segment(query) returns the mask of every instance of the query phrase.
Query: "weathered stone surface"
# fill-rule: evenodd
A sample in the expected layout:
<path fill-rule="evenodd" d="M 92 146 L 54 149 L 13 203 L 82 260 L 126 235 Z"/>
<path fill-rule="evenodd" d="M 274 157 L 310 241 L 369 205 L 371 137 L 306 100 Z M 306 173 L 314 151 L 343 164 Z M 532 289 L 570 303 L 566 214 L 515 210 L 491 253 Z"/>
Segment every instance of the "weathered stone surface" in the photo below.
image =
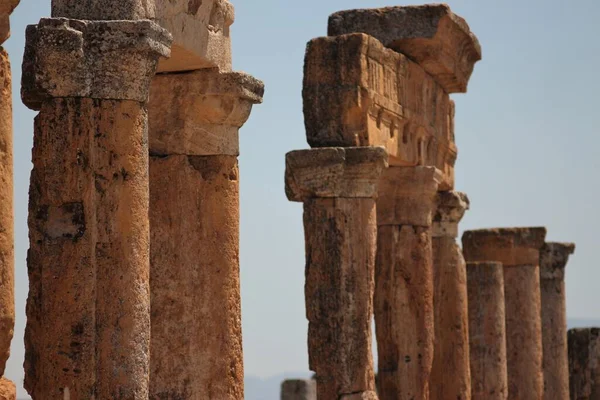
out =
<path fill-rule="evenodd" d="M 16 387 L 14 383 L 9 380 L 4 378 L 0 378 L 0 400 L 16 400 Z"/>
<path fill-rule="evenodd" d="M 376 9 L 364 9 L 341 11 L 330 16 L 328 34 L 334 36 L 352 33 L 364 33 L 376 38 L 386 46 L 408 56 L 420 65 L 443 86 L 447 93 L 466 92 L 468 82 L 476 62 L 481 60 L 481 48 L 477 39 L 464 19 L 452 13 L 448 5 L 441 4 L 418 6 L 389 7 Z"/>
<path fill-rule="evenodd" d="M 454 107 L 447 93 L 419 66 L 404 56 L 386 48 L 376 39 L 363 34 L 353 34 L 336 37 L 315 38 L 308 44 L 305 58 L 303 95 L 305 122 L 308 142 L 313 147 L 342 146 L 382 146 L 386 148 L 392 166 L 408 166 L 425 165 L 437 167 L 444 174 L 440 190 L 451 190 L 454 185 L 454 168 L 457 152 L 453 137 Z"/>
<path fill-rule="evenodd" d="M 11 74 L 10 63 L 6 51 L 0 47 L 0 179 L 2 183 L 0 187 L 0 378 L 4 373 L 5 365 L 10 353 L 10 345 L 13 335 L 15 317 L 14 294 L 14 250 L 13 205 L 13 143 Z"/>
<path fill-rule="evenodd" d="M 152 19 L 155 17 L 155 0 L 52 0 L 52 17 L 57 18 L 67 18 L 83 20 L 129 20 Z"/>
<path fill-rule="evenodd" d="M 569 400 L 569 392 L 568 349 L 567 338 L 566 298 L 564 277 L 565 267 L 569 257 L 575 250 L 575 245 L 571 243 L 545 243 L 540 252 L 540 280 L 543 356 L 544 390 L 544 400 Z"/>
<path fill-rule="evenodd" d="M 508 228 L 470 231 L 464 232 L 463 243 L 464 254 L 467 261 L 497 261 L 503 263 L 504 271 L 507 348 L 508 382 L 509 386 L 508 391 L 510 398 L 539 400 L 543 395 L 542 342 L 541 321 L 541 303 L 539 267 L 539 251 L 544 244 L 546 228 Z"/>
<path fill-rule="evenodd" d="M 503 267 L 501 263 L 493 262 L 483 262 L 479 263 L 467 263 L 468 308 L 471 384 L 472 400 L 506 400 L 508 396 L 508 387 L 506 347 L 505 312 L 505 305 Z"/>
<path fill-rule="evenodd" d="M 220 73 L 215 69 L 176 74 L 157 74 L 152 81 L 149 104 L 150 150 L 153 155 L 167 155 L 178 154 L 204 156 L 215 155 L 239 155 L 239 129 L 249 117 L 253 104 L 261 103 L 264 90 L 263 83 L 249 75 L 242 73 Z"/>
<path fill-rule="evenodd" d="M 233 156 L 205 156 L 170 155 L 165 157 L 150 156 L 151 287 L 152 313 L 150 399 L 188 399 L 243 400 L 243 366 L 239 270 L 239 176 L 237 158 Z"/>
<path fill-rule="evenodd" d="M 311 379 L 309 380 L 287 380 L 281 383 L 281 393 L 280 400 L 317 400 L 316 381 Z"/>
<path fill-rule="evenodd" d="M 568 330 L 569 374 L 570 372 L 570 399 L 575 400 L 596 400 L 600 399 L 600 328 L 582 328 Z"/>
<path fill-rule="evenodd" d="M 30 248 L 28 254 L 29 291 L 25 340 L 25 387 L 35 400 L 58 399 L 148 399 L 148 379 L 150 332 L 148 186 L 147 110 L 139 102 L 67 98 L 46 101 L 36 119 L 34 132 L 33 165 L 30 188 L 29 221 Z"/>
<path fill-rule="evenodd" d="M 0 3 L 0 44 L 4 43 L 10 36 L 10 15 L 16 7 L 19 4 L 20 0 L 2 0 Z"/>
<path fill-rule="evenodd" d="M 378 205 L 377 209 L 378 217 L 378 225 L 398 225 L 431 226 L 433 213 L 436 205 L 436 195 L 441 177 L 440 171 L 432 167 L 390 167 L 383 171 L 379 186 Z"/>
<path fill-rule="evenodd" d="M 228 0 L 172 0 L 170 1 L 158 1 L 156 5 L 156 18 L 158 23 L 173 34 L 174 41 L 171 58 L 160 60 L 158 70 L 159 72 L 180 71 L 187 71 L 215 67 L 224 72 L 231 71 L 231 50 L 230 27 L 234 21 L 234 7 Z"/>
<path fill-rule="evenodd" d="M 26 34 L 26 46 L 23 63 L 22 94 L 23 102 L 32 109 L 39 110 L 42 102 L 50 98 L 63 97 L 84 97 L 100 99 L 135 100 L 145 103 L 148 98 L 150 81 L 154 75 L 159 56 L 166 57 L 170 54 L 171 35 L 152 21 L 84 21 L 59 18 L 42 18 L 38 25 L 29 25 Z"/>
<path fill-rule="evenodd" d="M 339 399 L 352 394 L 375 390 L 371 344 L 371 318 L 373 314 L 373 302 L 376 223 L 375 200 L 371 198 L 315 198 L 306 200 L 304 206 L 304 223 L 306 246 L 306 277 L 305 294 L 307 318 L 309 322 L 308 336 L 309 368 L 316 373 L 318 399 Z"/>
<path fill-rule="evenodd" d="M 466 266 L 461 250 L 456 242 L 458 225 L 470 203 L 465 193 L 458 192 L 439 192 L 436 199 L 436 210 L 434 216 L 434 227 L 432 236 L 434 296 L 434 316 L 435 335 L 434 356 L 430 384 L 430 400 L 462 399 L 467 400 L 471 398 L 471 390 L 469 348 L 467 290 Z"/>
<path fill-rule="evenodd" d="M 385 150 L 379 147 L 369 147 L 347 148 L 338 147 L 291 151 L 286 156 L 286 171 L 285 175 L 286 193 L 289 200 L 301 202 L 311 198 L 373 198 L 377 196 L 377 186 L 382 172 L 387 166 L 387 156 Z"/>
<path fill-rule="evenodd" d="M 379 400 L 377 395 L 375 391 L 367 391 L 365 392 L 355 393 L 347 395 L 340 396 L 340 400 Z"/>

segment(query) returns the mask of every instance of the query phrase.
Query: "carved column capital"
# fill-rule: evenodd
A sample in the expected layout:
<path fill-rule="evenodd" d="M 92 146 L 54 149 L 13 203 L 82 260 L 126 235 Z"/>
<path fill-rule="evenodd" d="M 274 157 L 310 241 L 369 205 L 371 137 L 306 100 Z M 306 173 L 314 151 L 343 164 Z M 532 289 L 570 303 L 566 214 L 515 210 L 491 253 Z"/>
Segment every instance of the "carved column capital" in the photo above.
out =
<path fill-rule="evenodd" d="M 575 243 L 563 243 L 549 242 L 544 245 L 540 251 L 540 279 L 558 279 L 560 280 L 564 279 L 565 273 L 565 268 L 570 255 L 574 253 L 575 249 Z"/>
<path fill-rule="evenodd" d="M 438 192 L 436 199 L 436 210 L 433 219 L 432 233 L 433 237 L 458 237 L 458 224 L 470 206 L 469 199 L 465 193 L 453 191 L 448 191 L 446 192 Z"/>

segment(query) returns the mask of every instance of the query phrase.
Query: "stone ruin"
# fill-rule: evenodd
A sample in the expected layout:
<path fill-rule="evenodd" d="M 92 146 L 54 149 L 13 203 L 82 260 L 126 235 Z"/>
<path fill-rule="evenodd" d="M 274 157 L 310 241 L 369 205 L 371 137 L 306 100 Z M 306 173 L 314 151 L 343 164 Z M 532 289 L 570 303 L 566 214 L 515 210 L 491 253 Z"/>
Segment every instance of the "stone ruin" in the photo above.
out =
<path fill-rule="evenodd" d="M 29 209 L 30 248 L 28 255 L 29 291 L 26 334 L 25 387 L 34 399 L 243 399 L 243 365 L 239 273 L 239 131 L 263 96 L 264 84 L 251 76 L 232 70 L 230 29 L 235 13 L 229 1 L 52 0 L 52 17 L 27 28 L 21 95 L 24 103 L 36 112 Z M 575 245 L 545 242 L 545 228 L 488 229 L 464 232 L 461 249 L 457 244 L 458 224 L 469 206 L 467 195 L 454 190 L 454 166 L 457 156 L 452 93 L 465 93 L 475 63 L 481 59 L 481 47 L 465 21 L 443 5 L 340 11 L 329 18 L 328 36 L 310 41 L 306 52 L 303 97 L 308 149 L 290 152 L 286 157 L 286 194 L 291 201 L 303 202 L 307 260 L 305 285 L 309 362 L 316 379 L 282 383 L 282 400 L 467 399 L 600 399 L 600 334 L 597 328 L 566 331 L 564 269 Z M 0 49 L 0 170 L 4 184 L 0 190 L 0 400 L 15 400 L 15 385 L 2 377 L 14 331 L 14 300 L 11 73 L 7 53 Z M 9 35 L 9 17 L 19 0 L 0 0 L 0 36 L 3 43 Z M 376 378 L 371 346 L 373 316 L 379 357 Z"/>

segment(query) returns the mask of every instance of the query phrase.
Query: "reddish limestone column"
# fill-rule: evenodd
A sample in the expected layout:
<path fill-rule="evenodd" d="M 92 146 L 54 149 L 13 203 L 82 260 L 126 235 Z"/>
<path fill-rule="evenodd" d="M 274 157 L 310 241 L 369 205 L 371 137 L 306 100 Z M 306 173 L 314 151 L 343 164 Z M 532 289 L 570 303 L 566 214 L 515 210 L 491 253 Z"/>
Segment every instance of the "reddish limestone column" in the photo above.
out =
<path fill-rule="evenodd" d="M 150 156 L 151 318 L 150 399 L 187 399 L 242 400 L 244 396 L 240 282 L 239 277 L 239 208 L 238 131 L 250 115 L 252 105 L 262 102 L 263 83 L 243 73 L 220 73 L 214 70 L 204 70 L 183 74 L 158 75 L 153 79 L 150 104 Z"/>
<path fill-rule="evenodd" d="M 471 388 L 469 360 L 469 345 L 466 265 L 460 248 L 456 242 L 458 234 L 458 225 L 469 205 L 468 197 L 462 192 L 438 192 L 433 225 L 433 258 L 435 337 L 434 356 L 430 384 L 430 399 L 435 400 L 457 399 L 466 400 L 471 399 Z"/>
<path fill-rule="evenodd" d="M 378 236 L 375 281 L 374 311 L 378 351 L 378 386 L 380 398 L 385 400 L 426 399 L 429 394 L 429 380 L 433 361 L 434 333 L 432 235 L 432 218 L 440 174 L 434 167 L 390 167 L 384 173 L 380 183 L 377 207 Z"/>
<path fill-rule="evenodd" d="M 497 261 L 503 263 L 504 275 L 507 348 L 508 398 L 523 400 L 541 400 L 543 393 L 542 346 L 539 268 L 539 252 L 544 243 L 546 228 L 504 228 L 500 229 L 478 230 L 465 232 L 462 239 L 465 258 L 468 262 L 481 261 Z"/>
<path fill-rule="evenodd" d="M 318 400 L 353 399 L 376 400 L 371 343 L 371 320 L 373 311 L 374 270 L 376 238 L 376 208 L 377 184 L 382 170 L 387 164 L 387 155 L 382 148 L 363 147 L 359 148 L 326 148 L 289 152 L 286 157 L 286 194 L 291 201 L 302 201 L 304 205 L 304 223 L 306 246 L 306 275 L 305 296 L 308 322 L 308 344 L 310 369 L 316 373 Z"/>
<path fill-rule="evenodd" d="M 85 21 L 63 18 L 42 19 L 38 25 L 28 27 L 26 51 L 23 66 L 23 100 L 29 107 L 40 111 L 35 121 L 29 211 L 30 247 L 28 257 L 30 289 L 27 307 L 25 386 L 34 400 L 61 399 L 148 399 L 150 326 L 149 265 L 149 198 L 147 120 L 146 104 L 150 83 L 159 57 L 169 55 L 170 34 L 149 20 L 139 20 L 136 12 L 114 15 L 114 11 L 124 5 L 133 5 L 134 0 L 120 2 L 102 1 L 102 7 L 91 1 L 82 2 L 99 11 L 94 20 Z M 54 0 L 52 14 L 56 17 L 80 17 L 78 7 L 61 7 L 65 2 Z"/>
<path fill-rule="evenodd" d="M 569 383 L 568 358 L 566 304 L 565 281 L 565 268 L 570 254 L 574 253 L 575 245 L 571 243 L 546 243 L 540 252 L 540 280 L 543 356 L 544 390 L 544 400 L 569 400 Z"/>
<path fill-rule="evenodd" d="M 570 399 L 575 400 L 600 400 L 600 328 L 581 328 L 568 330 L 568 348 L 570 384 Z"/>
<path fill-rule="evenodd" d="M 508 395 L 506 351 L 505 307 L 503 268 L 502 264 L 497 262 L 467 263 L 467 274 L 470 358 L 471 386 L 472 400 L 506 400 Z"/>

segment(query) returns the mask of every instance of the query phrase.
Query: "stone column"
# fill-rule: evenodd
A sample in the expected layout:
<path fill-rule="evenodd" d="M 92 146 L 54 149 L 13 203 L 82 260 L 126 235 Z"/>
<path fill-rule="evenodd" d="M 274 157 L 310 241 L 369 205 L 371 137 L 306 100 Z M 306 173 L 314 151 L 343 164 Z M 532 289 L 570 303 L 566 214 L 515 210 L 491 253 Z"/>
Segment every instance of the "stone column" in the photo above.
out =
<path fill-rule="evenodd" d="M 462 239 L 465 258 L 468 262 L 481 261 L 497 261 L 503 264 L 504 273 L 508 382 L 508 394 L 511 399 L 529 400 L 540 400 L 543 394 L 542 349 L 541 316 L 539 266 L 539 252 L 544 243 L 546 228 L 504 228 L 500 229 L 478 230 L 465 232 Z"/>
<path fill-rule="evenodd" d="M 466 193 L 452 192 L 438 192 L 432 232 L 433 260 L 435 341 L 433 365 L 430 382 L 430 398 L 439 400 L 454 399 L 467 400 L 471 398 L 471 383 L 470 379 L 467 289 L 467 273 L 462 251 L 456 242 L 458 235 L 458 225 L 469 205 Z"/>
<path fill-rule="evenodd" d="M 575 400 L 596 400 L 600 399 L 600 328 L 582 328 L 568 330 L 568 348 L 570 383 L 570 399 Z"/>
<path fill-rule="evenodd" d="M 263 83 L 243 73 L 222 73 L 209 69 L 183 74 L 158 75 L 153 79 L 150 104 L 150 201 L 152 326 L 150 399 L 178 398 L 187 399 L 244 399 L 239 267 L 239 176 L 237 156 L 239 152 L 238 130 L 249 117 L 252 105 L 262 101 Z"/>
<path fill-rule="evenodd" d="M 540 252 L 540 280 L 543 354 L 544 394 L 544 400 L 569 400 L 569 383 L 568 358 L 566 304 L 565 281 L 565 267 L 569 257 L 575 250 L 575 245 L 571 243 L 546 243 Z"/>
<path fill-rule="evenodd" d="M 14 232 L 13 209 L 13 146 L 12 83 L 11 68 L 8 54 L 1 45 L 10 37 L 10 15 L 18 4 L 20 0 L 5 0 L 0 3 L 0 177 L 2 184 L 0 188 L 0 399 L 13 400 L 16 396 L 15 385 L 3 377 L 7 360 L 10 354 L 10 347 L 14 329 L 15 315 L 14 292 Z"/>
<path fill-rule="evenodd" d="M 308 380 L 285 380 L 281 385 L 281 393 L 280 400 L 317 400 L 316 381 L 312 379 Z"/>
<path fill-rule="evenodd" d="M 497 262 L 467 263 L 468 312 L 469 320 L 469 339 L 471 383 L 471 394 L 473 400 L 506 400 L 508 395 L 506 351 L 505 308 L 504 277 L 502 264 Z"/>
<path fill-rule="evenodd" d="M 146 104 L 150 83 L 160 56 L 168 56 L 171 38 L 168 32 L 149 20 L 153 16 L 147 0 L 85 1 L 54 0 L 52 6 L 53 18 L 43 19 L 35 26 L 28 27 L 23 71 L 22 94 L 26 106 L 39 111 L 34 128 L 33 168 L 30 187 L 29 220 L 30 244 L 28 263 L 30 287 L 27 308 L 25 386 L 34 400 L 59 399 L 148 399 L 150 330 L 149 273 L 149 219 L 148 141 Z"/>
<path fill-rule="evenodd" d="M 378 352 L 378 383 L 380 399 L 426 399 L 429 395 L 429 380 L 433 361 L 434 333 L 432 237 L 432 216 L 435 209 L 436 192 L 441 179 L 440 172 L 433 167 L 391 167 L 384 171 L 379 188 L 379 197 L 377 203 L 377 217 L 378 231 L 375 282 L 374 310 Z"/>
<path fill-rule="evenodd" d="M 382 170 L 387 164 L 387 155 L 382 148 L 363 147 L 359 148 L 326 148 L 289 152 L 286 157 L 286 194 L 291 201 L 300 201 L 304 203 L 304 223 L 306 246 L 306 275 L 305 296 L 308 322 L 308 344 L 310 369 L 316 373 L 317 387 L 317 397 L 322 400 L 335 399 L 376 399 L 371 344 L 371 321 L 373 310 L 374 271 L 376 238 L 376 206 L 377 186 Z"/>

